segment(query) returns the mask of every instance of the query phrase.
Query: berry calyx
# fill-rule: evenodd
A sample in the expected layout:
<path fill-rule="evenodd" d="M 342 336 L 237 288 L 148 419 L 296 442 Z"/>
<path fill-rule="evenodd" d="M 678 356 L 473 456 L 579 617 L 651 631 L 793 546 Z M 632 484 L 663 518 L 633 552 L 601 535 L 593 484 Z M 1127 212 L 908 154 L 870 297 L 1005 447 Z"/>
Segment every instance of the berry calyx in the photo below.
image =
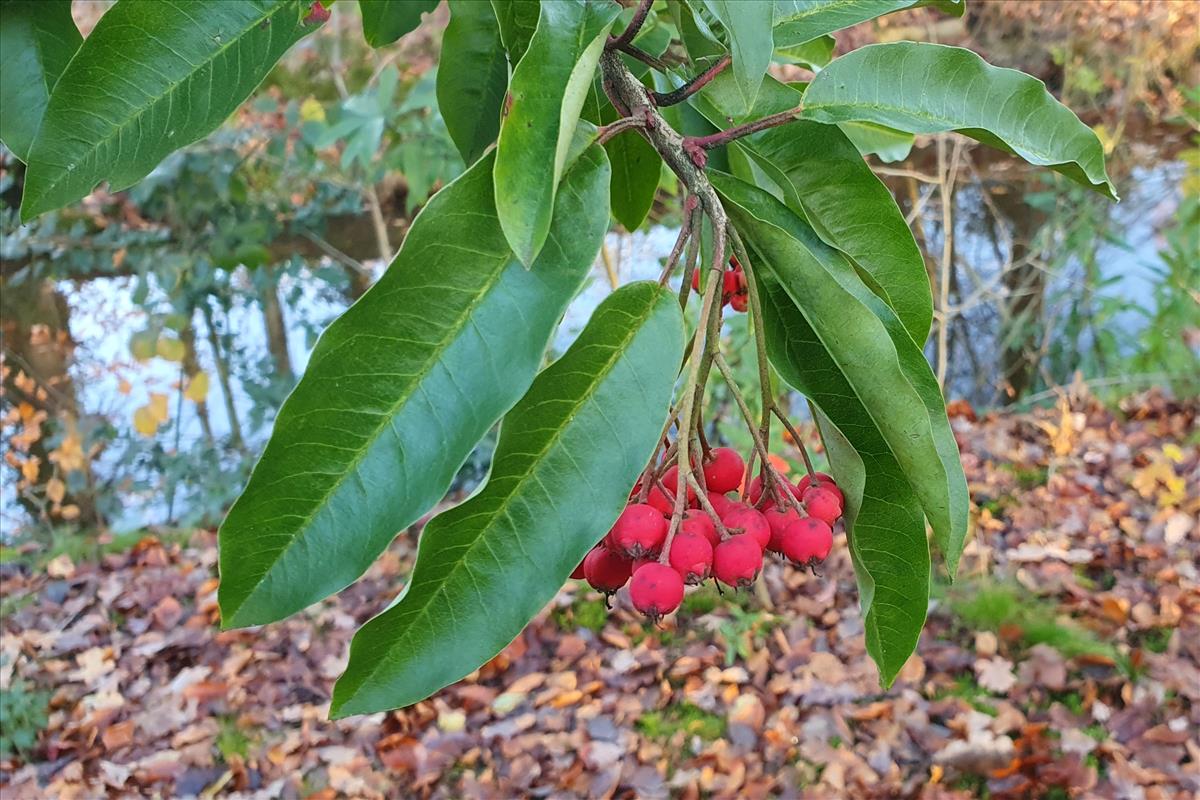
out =
<path fill-rule="evenodd" d="M 703 471 L 706 487 L 710 493 L 718 493 L 723 494 L 738 488 L 745 470 L 745 464 L 741 456 L 733 448 L 720 447 L 711 450 L 711 459 L 704 464 Z"/>
<path fill-rule="evenodd" d="M 584 562 L 582 559 L 581 561 L 572 572 L 569 577 L 576 580 L 585 578 L 584 566 Z"/>
<path fill-rule="evenodd" d="M 810 517 L 814 517 L 823 521 L 830 526 L 841 516 L 842 508 L 837 496 L 831 491 L 823 487 L 810 487 L 803 492 L 802 498 L 806 509 Z"/>
<path fill-rule="evenodd" d="M 807 517 L 792 523 L 786 528 L 780 540 L 782 552 L 790 560 L 798 564 L 813 564 L 823 561 L 828 555 L 832 547 L 833 539 L 832 529 L 827 523 L 814 517 Z"/>
<path fill-rule="evenodd" d="M 726 527 L 732 529 L 742 529 L 743 533 L 750 536 L 758 543 L 760 550 L 766 549 L 771 539 L 771 531 L 769 523 L 765 516 L 757 510 L 739 503 L 740 507 L 731 509 L 722 519 Z"/>
<path fill-rule="evenodd" d="M 650 504 L 633 503 L 625 508 L 608 534 L 606 540 L 610 549 L 628 558 L 638 558 L 645 555 L 659 553 L 666 537 L 668 525 L 662 513 Z"/>
<path fill-rule="evenodd" d="M 696 509 L 688 509 L 684 514 L 679 533 L 687 533 L 701 536 L 706 539 L 713 548 L 721 541 L 713 522 L 704 511 Z"/>
<path fill-rule="evenodd" d="M 718 545 L 713 554 L 713 575 L 721 582 L 734 588 L 751 586 L 762 566 L 762 550 L 753 538 L 744 534 L 740 534 L 731 537 Z"/>
<path fill-rule="evenodd" d="M 787 526 L 796 521 L 802 519 L 797 510 L 789 506 L 783 509 L 773 508 L 766 510 L 763 514 L 769 525 L 771 534 L 767 549 L 772 552 L 782 553 L 781 537 Z"/>
<path fill-rule="evenodd" d="M 597 545 L 584 559 L 584 574 L 587 581 L 593 588 L 607 595 L 613 594 L 629 580 L 632 570 L 631 561 L 601 545 Z"/>
<path fill-rule="evenodd" d="M 685 583 L 694 585 L 702 582 L 710 575 L 713 556 L 713 544 L 702 535 L 681 531 L 673 538 L 669 549 L 668 560 L 670 565 L 681 577 Z"/>
<path fill-rule="evenodd" d="M 643 565 L 634 572 L 630 587 L 630 597 L 635 608 L 655 621 L 677 609 L 683 599 L 684 591 L 683 579 L 675 569 L 663 564 L 655 562 Z"/>

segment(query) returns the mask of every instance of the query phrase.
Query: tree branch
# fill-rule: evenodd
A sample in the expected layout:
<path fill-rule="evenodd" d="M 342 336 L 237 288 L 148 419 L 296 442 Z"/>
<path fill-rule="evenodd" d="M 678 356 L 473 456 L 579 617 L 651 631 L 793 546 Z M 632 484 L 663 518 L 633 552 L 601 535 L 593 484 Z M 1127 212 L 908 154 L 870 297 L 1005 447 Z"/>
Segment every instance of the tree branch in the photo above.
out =
<path fill-rule="evenodd" d="M 641 0 L 630 22 L 619 36 L 609 37 L 606 47 L 610 49 L 622 49 L 626 46 L 631 44 L 643 25 L 654 0 Z"/>
<path fill-rule="evenodd" d="M 665 93 L 651 92 L 651 96 L 658 107 L 667 107 L 678 104 L 697 92 L 709 83 L 726 68 L 730 65 L 731 59 L 730 55 L 725 55 L 707 70 L 673 91 Z"/>

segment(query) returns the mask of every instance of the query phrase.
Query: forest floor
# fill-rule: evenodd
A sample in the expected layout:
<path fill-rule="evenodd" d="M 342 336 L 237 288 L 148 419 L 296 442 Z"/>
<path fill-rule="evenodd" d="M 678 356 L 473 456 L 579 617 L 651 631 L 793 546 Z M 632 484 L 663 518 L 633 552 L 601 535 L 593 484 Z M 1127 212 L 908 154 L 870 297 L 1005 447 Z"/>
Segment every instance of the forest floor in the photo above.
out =
<path fill-rule="evenodd" d="M 25 754 L 0 762 L 0 793 L 5 799 L 157 796 L 328 798 L 463 797 L 654 797 L 1192 798 L 1200 791 L 1200 447 L 1196 409 L 1145 394 L 1109 409 L 1084 396 L 1035 413 L 975 415 L 963 405 L 951 408 L 975 504 L 974 535 L 955 586 L 939 585 L 918 653 L 886 693 L 864 651 L 862 620 L 843 536 L 821 578 L 772 565 L 764 573 L 771 609 L 748 592 L 719 599 L 710 588 L 690 594 L 680 612 L 655 629 L 630 610 L 622 592 L 612 613 L 584 586 L 569 584 L 512 645 L 477 673 L 406 711 L 328 722 L 328 699 L 356 626 L 386 606 L 411 566 L 412 536 L 401 536 L 365 577 L 344 592 L 283 623 L 247 630 L 217 631 L 215 535 L 161 533 L 109 553 L 1 565 L 3 736 Z"/>

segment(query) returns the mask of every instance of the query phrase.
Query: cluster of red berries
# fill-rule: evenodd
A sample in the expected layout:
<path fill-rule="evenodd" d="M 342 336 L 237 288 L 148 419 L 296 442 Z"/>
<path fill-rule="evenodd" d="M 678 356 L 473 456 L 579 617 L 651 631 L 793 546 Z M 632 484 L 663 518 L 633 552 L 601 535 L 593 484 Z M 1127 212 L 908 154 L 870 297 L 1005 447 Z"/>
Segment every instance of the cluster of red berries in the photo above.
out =
<path fill-rule="evenodd" d="M 633 606 L 655 620 L 674 611 L 682 601 L 685 584 L 697 585 L 711 577 L 734 589 L 751 586 L 762 567 L 765 552 L 777 553 L 796 565 L 814 567 L 830 554 L 833 536 L 832 527 L 842 514 L 844 497 L 831 476 L 821 472 L 803 476 L 796 485 L 781 481 L 775 490 L 779 495 L 763 497 L 763 477 L 756 477 L 735 500 L 728 494 L 744 485 L 745 463 L 736 450 L 716 447 L 702 468 L 708 503 L 728 535 L 723 540 L 716 524 L 689 487 L 687 508 L 675 534 L 668 543 L 669 519 L 675 507 L 671 491 L 677 486 L 678 465 L 667 469 L 643 502 L 630 502 L 602 541 L 591 550 L 571 576 L 586 579 L 591 586 L 609 597 L 629 581 Z M 640 483 L 631 494 L 631 500 L 640 494 Z M 788 492 L 796 502 L 789 502 L 781 493 Z"/>
<path fill-rule="evenodd" d="M 745 312 L 749 304 L 749 300 L 747 279 L 735 255 L 730 257 L 730 268 L 723 273 L 722 302 L 729 305 L 734 311 Z M 692 280 L 693 291 L 700 292 L 700 269 L 693 271 Z"/>

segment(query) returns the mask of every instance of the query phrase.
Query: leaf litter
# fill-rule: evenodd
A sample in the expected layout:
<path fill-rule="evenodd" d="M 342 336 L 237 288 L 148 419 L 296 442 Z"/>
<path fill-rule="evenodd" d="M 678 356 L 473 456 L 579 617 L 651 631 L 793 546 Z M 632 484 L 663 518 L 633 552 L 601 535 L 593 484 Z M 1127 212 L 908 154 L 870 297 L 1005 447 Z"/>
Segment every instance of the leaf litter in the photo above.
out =
<path fill-rule="evenodd" d="M 863 646 L 862 621 L 843 534 L 821 579 L 771 565 L 763 576 L 770 607 L 748 594 L 720 604 L 700 590 L 658 628 L 647 625 L 622 594 L 607 617 L 588 588 L 572 581 L 509 647 L 468 678 L 405 710 L 329 722 L 331 685 L 346 664 L 351 634 L 398 591 L 412 564 L 414 538 L 406 534 L 353 587 L 282 623 L 221 633 L 217 627 L 215 534 L 200 530 L 187 539 L 149 535 L 127 552 L 80 564 L 63 555 L 38 570 L 16 561 L 0 566 L 4 605 L 0 689 L 45 694 L 47 709 L 33 746 L 0 761 L 0 793 L 6 798 L 190 797 L 299 798 L 562 798 L 993 797 L 1191 798 L 1200 791 L 1200 407 L 1148 393 L 1109 409 L 1088 396 L 1063 396 L 1055 409 L 980 415 L 960 403 L 951 410 L 972 492 L 974 532 L 955 585 L 938 586 L 918 652 L 886 693 Z"/>

